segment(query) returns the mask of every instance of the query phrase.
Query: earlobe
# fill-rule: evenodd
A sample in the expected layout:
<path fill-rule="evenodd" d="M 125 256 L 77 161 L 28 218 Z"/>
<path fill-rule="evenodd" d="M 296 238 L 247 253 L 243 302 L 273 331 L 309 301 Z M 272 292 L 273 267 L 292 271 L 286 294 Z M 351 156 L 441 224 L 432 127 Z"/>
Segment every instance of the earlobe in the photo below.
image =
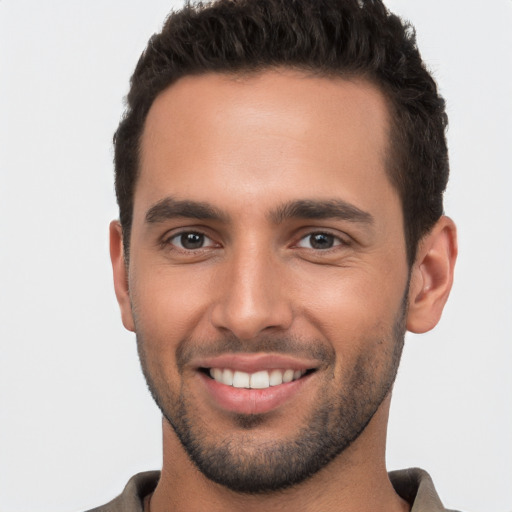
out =
<path fill-rule="evenodd" d="M 128 330 L 135 332 L 135 328 L 131 308 L 127 271 L 124 254 L 122 231 L 121 224 L 117 221 L 112 221 L 109 228 L 110 238 L 110 255 L 112 264 L 114 285 L 116 296 L 120 307 L 123 325 Z"/>
<path fill-rule="evenodd" d="M 439 321 L 445 304 L 448 298 L 453 282 L 454 267 L 457 255 L 457 240 L 455 223 L 448 217 L 442 216 L 427 235 L 420 242 L 416 259 L 412 269 L 409 293 L 409 307 L 407 319 L 407 330 L 414 333 L 423 333 L 432 329 Z"/>

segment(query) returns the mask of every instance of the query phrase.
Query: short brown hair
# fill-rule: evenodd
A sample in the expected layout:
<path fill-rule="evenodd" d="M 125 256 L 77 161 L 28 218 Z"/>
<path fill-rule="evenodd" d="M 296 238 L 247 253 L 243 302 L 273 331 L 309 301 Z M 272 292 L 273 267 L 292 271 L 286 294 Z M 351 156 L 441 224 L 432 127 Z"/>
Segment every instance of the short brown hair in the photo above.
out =
<path fill-rule="evenodd" d="M 128 254 L 133 211 L 133 200 L 139 165 L 140 142 L 147 113 L 158 94 L 183 76 L 212 72 L 231 73 L 255 72 L 269 68 L 285 66 L 304 70 L 322 76 L 361 77 L 377 85 L 389 101 L 392 124 L 388 169 L 389 178 L 400 194 L 403 210 L 408 262 L 413 264 L 419 239 L 427 233 L 443 213 L 443 193 L 447 184 L 449 169 L 445 131 L 447 124 L 444 100 L 438 93 L 435 81 L 426 69 L 416 45 L 414 28 L 388 11 L 380 0 L 220 0 L 209 3 L 186 4 L 182 10 L 170 14 L 161 32 L 152 36 L 136 67 L 127 99 L 127 109 L 114 136 L 116 187 L 126 258 Z"/>

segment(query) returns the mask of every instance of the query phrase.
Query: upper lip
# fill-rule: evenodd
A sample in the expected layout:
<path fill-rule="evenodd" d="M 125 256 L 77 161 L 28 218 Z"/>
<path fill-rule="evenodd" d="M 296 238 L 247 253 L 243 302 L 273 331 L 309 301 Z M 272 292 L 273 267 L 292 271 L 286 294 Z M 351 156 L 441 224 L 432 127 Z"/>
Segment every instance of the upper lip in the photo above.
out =
<path fill-rule="evenodd" d="M 199 358 L 193 361 L 192 365 L 198 368 L 228 368 L 245 372 L 250 373 L 263 370 L 282 369 L 304 370 L 315 369 L 318 367 L 318 361 L 288 355 L 263 353 L 253 354 L 228 353 L 217 356 L 208 358 Z"/>

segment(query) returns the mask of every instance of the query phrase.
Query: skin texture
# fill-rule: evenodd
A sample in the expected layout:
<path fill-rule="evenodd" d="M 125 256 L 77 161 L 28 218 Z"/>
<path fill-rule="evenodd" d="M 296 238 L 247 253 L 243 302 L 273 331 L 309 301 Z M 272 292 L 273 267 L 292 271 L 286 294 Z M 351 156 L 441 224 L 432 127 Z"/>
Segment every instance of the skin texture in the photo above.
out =
<path fill-rule="evenodd" d="M 407 510 L 407 505 L 394 493 L 385 470 L 385 439 L 390 393 L 400 355 L 404 329 L 425 333 L 437 323 L 451 286 L 456 250 L 455 227 L 445 216 L 422 241 L 413 268 L 407 266 L 400 199 L 386 176 L 385 164 L 388 141 L 388 109 L 383 95 L 367 82 L 311 77 L 283 68 L 241 78 L 216 74 L 183 78 L 157 97 L 148 115 L 142 140 L 141 171 L 136 188 L 129 264 L 125 266 L 119 223 L 111 223 L 111 248 L 115 286 L 125 328 L 136 332 L 144 373 L 164 416 L 164 461 L 162 477 L 151 501 L 151 510 L 291 510 Z M 210 389 L 211 381 L 197 368 L 225 355 L 222 365 L 251 370 L 293 366 L 314 370 L 277 400 L 270 392 L 242 395 L 242 409 L 233 411 Z M 266 467 L 271 477 L 258 482 L 260 494 L 248 486 Z M 183 247 L 183 233 L 192 233 L 196 248 Z M 275 493 L 270 490 L 291 479 L 298 484 Z M 270 397 L 271 409 L 261 411 L 261 396 Z M 314 439 L 302 452 L 293 447 L 304 439 Z M 299 467 L 301 475 L 287 469 Z"/>

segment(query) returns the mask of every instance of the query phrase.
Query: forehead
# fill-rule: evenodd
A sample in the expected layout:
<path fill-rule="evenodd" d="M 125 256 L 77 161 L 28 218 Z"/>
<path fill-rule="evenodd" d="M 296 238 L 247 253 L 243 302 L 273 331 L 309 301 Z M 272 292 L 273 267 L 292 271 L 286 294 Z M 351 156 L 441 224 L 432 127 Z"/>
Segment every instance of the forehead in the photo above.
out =
<path fill-rule="evenodd" d="M 282 69 L 244 76 L 209 74 L 182 78 L 157 97 L 148 114 L 142 136 L 140 175 L 136 186 L 134 220 L 143 209 L 169 195 L 184 199 L 221 203 L 223 208 L 228 210 L 257 202 L 261 206 L 276 200 L 285 201 L 299 198 L 339 196 L 358 207 L 366 207 L 374 200 L 397 200 L 385 172 L 386 156 L 389 140 L 388 110 L 385 98 L 375 86 L 361 79 L 351 80 L 310 76 L 298 71 Z"/>

